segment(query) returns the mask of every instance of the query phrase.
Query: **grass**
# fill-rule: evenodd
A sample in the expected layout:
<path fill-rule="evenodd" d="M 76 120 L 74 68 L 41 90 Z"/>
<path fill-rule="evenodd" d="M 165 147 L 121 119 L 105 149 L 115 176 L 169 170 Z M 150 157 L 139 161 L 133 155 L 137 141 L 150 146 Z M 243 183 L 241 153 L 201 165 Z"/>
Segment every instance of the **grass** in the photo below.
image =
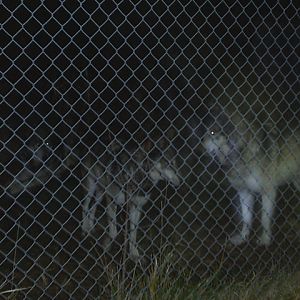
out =
<path fill-rule="evenodd" d="M 281 271 L 268 276 L 264 276 L 256 274 L 246 280 L 241 281 L 237 279 L 230 281 L 221 281 L 217 273 L 197 284 L 190 284 L 188 275 L 176 277 L 172 272 L 167 262 L 162 265 L 155 261 L 149 275 L 142 275 L 137 271 L 133 276 L 134 280 L 129 281 L 121 279 L 120 271 L 118 274 L 110 270 L 110 276 L 109 287 L 106 295 L 91 299 L 138 300 L 180 300 L 184 299 L 189 300 L 241 300 L 287 300 L 300 299 L 300 271 L 290 273 Z M 8 290 L 0 292 L 0 299 L 20 299 L 17 297 L 20 292 L 24 295 L 24 288 Z"/>
<path fill-rule="evenodd" d="M 17 294 L 21 292 L 22 291 L 29 290 L 29 288 L 19 288 L 15 289 L 7 290 L 0 292 L 0 296 L 7 297 L 4 299 L 9 299 L 11 300 L 16 299 Z"/>
<path fill-rule="evenodd" d="M 280 271 L 270 271 L 269 275 L 255 274 L 250 275 L 247 279 L 242 280 L 238 278 L 230 280 L 227 278 L 222 277 L 220 270 L 216 270 L 214 274 L 198 283 L 191 283 L 189 273 L 185 270 L 179 275 L 172 270 L 172 254 L 166 254 L 163 259 L 155 259 L 148 274 L 143 274 L 136 269 L 131 278 L 127 280 L 120 277 L 119 273 L 110 272 L 110 294 L 106 294 L 107 299 L 126 300 L 136 299 L 141 300 L 180 300 L 184 299 L 189 300 L 212 300 L 216 299 L 225 300 L 237 300 L 241 299 L 246 300 L 274 300 L 272 299 L 285 300 L 300 299 L 300 271 L 296 272 Z M 105 299 L 102 296 L 98 299 Z"/>
<path fill-rule="evenodd" d="M 97 296 L 91 295 L 90 299 L 135 300 L 203 300 L 237 300 L 241 299 L 246 300 L 294 300 L 300 299 L 300 271 L 294 272 L 289 272 L 289 270 L 269 270 L 268 275 L 256 273 L 247 276 L 247 279 L 241 279 L 241 273 L 237 274 L 236 278 L 230 280 L 224 271 L 224 266 L 220 266 L 216 268 L 212 275 L 197 282 L 191 282 L 192 274 L 187 268 L 183 269 L 182 263 L 178 266 L 178 257 L 171 251 L 172 247 L 162 247 L 159 257 L 154 258 L 147 269 L 140 264 L 130 263 L 126 258 L 126 250 L 123 254 L 120 264 L 110 261 L 99 261 L 102 268 L 96 275 L 103 278 L 96 284 L 99 286 Z M 27 287 L 10 284 L 0 284 L 0 299 L 8 299 L 12 300 L 23 299 L 23 296 L 31 293 L 35 293 L 36 286 Z M 15 281 L 15 267 L 12 273 L 11 283 Z M 17 256 L 14 252 L 14 261 L 17 262 Z M 97 257 L 101 258 L 101 253 L 96 253 Z M 78 300 L 77 295 L 73 297 Z"/>
<path fill-rule="evenodd" d="M 253 278 L 242 282 L 234 281 L 228 284 L 220 285 L 220 289 L 208 289 L 201 294 L 200 295 L 196 292 L 191 294 L 190 299 L 199 299 L 199 295 L 203 299 L 220 299 L 224 300 L 239 299 L 250 300 L 254 299 L 258 300 L 279 299 L 285 300 L 292 299 L 300 299 L 300 272 L 296 273 L 284 273 L 280 272 L 272 276 L 264 277 L 258 275 L 254 275 Z"/>
<path fill-rule="evenodd" d="M 110 299 L 126 299 L 155 300 L 180 300 L 184 299 L 195 300 L 204 299 L 237 300 L 241 299 L 246 300 L 274 300 L 272 299 L 285 300 L 300 299 L 300 272 L 291 274 L 283 273 L 279 273 L 273 276 L 267 277 L 262 277 L 258 275 L 254 275 L 252 279 L 240 282 L 236 280 L 231 282 L 221 283 L 214 282 L 213 277 L 196 285 L 191 285 L 182 279 L 167 278 L 161 274 L 157 274 L 155 269 L 154 273 L 149 275 L 148 280 L 144 280 L 144 285 L 140 287 L 139 293 L 118 293 Z"/>

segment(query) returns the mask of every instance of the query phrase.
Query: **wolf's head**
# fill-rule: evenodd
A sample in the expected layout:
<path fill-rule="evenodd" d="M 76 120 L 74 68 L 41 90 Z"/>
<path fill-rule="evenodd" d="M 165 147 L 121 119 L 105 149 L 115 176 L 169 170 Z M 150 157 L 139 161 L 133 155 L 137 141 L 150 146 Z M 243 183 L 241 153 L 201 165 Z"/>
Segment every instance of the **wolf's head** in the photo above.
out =
<path fill-rule="evenodd" d="M 7 192 L 12 196 L 16 196 L 25 191 L 32 190 L 38 187 L 46 184 L 53 175 L 57 175 L 62 170 L 61 165 L 61 159 L 60 154 L 56 153 L 62 150 L 55 144 L 55 140 L 35 134 L 33 134 L 14 154 L 14 158 L 11 164 L 7 169 L 10 179 L 5 184 Z"/>
<path fill-rule="evenodd" d="M 260 148 L 260 144 L 254 139 L 261 137 L 263 133 L 256 131 L 254 133 L 253 128 L 249 127 L 249 131 L 244 125 L 239 127 L 238 126 L 232 127 L 231 131 L 226 131 L 218 126 L 214 125 L 207 128 L 207 132 L 204 136 L 202 143 L 205 149 L 213 158 L 217 160 L 223 165 L 230 165 L 235 164 L 238 160 L 239 162 L 241 157 L 247 150 L 247 158 L 251 154 L 253 158 L 259 152 Z"/>
<path fill-rule="evenodd" d="M 46 168 L 46 164 L 48 159 L 51 155 L 52 151 L 50 143 L 48 141 L 44 141 L 40 138 L 34 135 L 27 143 L 15 153 L 15 155 L 11 169 L 9 170 L 12 180 L 7 182 L 7 191 L 13 196 L 17 195 L 23 191 L 34 188 L 44 183 L 45 178 L 49 177 L 49 169 Z"/>
<path fill-rule="evenodd" d="M 163 140 L 158 143 L 158 146 L 152 148 L 152 149 L 149 153 L 149 158 L 152 163 L 152 167 L 150 169 L 149 174 L 151 179 L 155 184 L 161 180 L 169 182 L 175 186 L 179 186 L 181 181 L 178 172 L 178 168 L 176 163 L 175 154 L 175 150 L 170 147 L 166 148 L 162 147 L 166 142 Z"/>
<path fill-rule="evenodd" d="M 175 162 L 167 163 L 164 161 L 159 161 L 155 163 L 153 167 L 150 171 L 150 176 L 152 180 L 153 180 L 155 184 L 161 180 L 163 180 L 169 182 L 176 187 L 177 186 L 179 186 L 181 181 L 177 173 L 176 167 L 174 163 Z"/>
<path fill-rule="evenodd" d="M 203 140 L 203 145 L 205 149 L 213 158 L 218 160 L 221 164 L 225 164 L 232 150 L 232 149 L 228 140 L 226 136 L 222 132 L 217 130 L 213 128 L 209 128 L 208 131 Z"/>
<path fill-rule="evenodd" d="M 207 128 L 202 140 L 202 144 L 206 152 L 210 154 L 215 159 L 219 161 L 223 165 L 233 163 L 239 155 L 240 151 L 244 148 L 251 133 L 250 127 L 245 117 L 236 107 L 221 106 L 217 101 L 210 109 L 209 113 L 204 120 L 204 126 Z"/>
<path fill-rule="evenodd" d="M 168 149 L 164 138 L 155 142 L 151 139 L 147 139 L 139 144 L 136 140 L 131 140 L 126 142 L 117 140 L 112 143 L 109 148 L 109 157 L 108 161 L 112 161 L 109 164 L 109 171 L 114 180 L 118 180 L 123 183 L 127 182 L 136 187 L 141 187 L 144 189 L 150 188 L 162 180 L 169 182 L 175 186 L 180 184 L 175 158 L 175 151 L 169 147 Z"/>

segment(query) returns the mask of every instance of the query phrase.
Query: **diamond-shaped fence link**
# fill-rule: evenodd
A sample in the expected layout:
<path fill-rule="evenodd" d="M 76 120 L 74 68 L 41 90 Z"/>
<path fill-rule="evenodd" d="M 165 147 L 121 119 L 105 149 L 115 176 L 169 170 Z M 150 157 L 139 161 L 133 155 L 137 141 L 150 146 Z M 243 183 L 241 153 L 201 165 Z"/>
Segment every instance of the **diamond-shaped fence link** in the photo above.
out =
<path fill-rule="evenodd" d="M 300 157 L 299 42 L 299 11 L 295 1 L 10 1 L 3 0 L 1 4 L 1 145 L 0 294 L 4 297 L 14 295 L 18 299 L 97 299 L 153 297 L 154 293 L 165 286 L 172 290 L 172 283 L 196 284 L 216 274 L 222 282 L 260 272 L 268 274 L 274 269 L 289 268 L 299 270 L 300 252 L 299 190 Z"/>

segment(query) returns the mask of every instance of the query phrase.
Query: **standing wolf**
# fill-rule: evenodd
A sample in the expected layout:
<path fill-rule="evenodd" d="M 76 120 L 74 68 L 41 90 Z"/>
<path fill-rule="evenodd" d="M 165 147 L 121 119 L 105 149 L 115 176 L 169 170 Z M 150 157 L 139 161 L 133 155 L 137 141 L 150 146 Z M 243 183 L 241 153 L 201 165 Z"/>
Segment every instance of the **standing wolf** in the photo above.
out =
<path fill-rule="evenodd" d="M 107 203 L 106 211 L 109 227 L 109 237 L 110 241 L 116 238 L 118 233 L 117 226 L 117 207 L 124 204 L 128 205 L 129 217 L 129 255 L 134 260 L 139 259 L 139 254 L 136 243 L 137 231 L 142 209 L 148 200 L 153 187 L 159 180 L 165 180 L 176 186 L 180 185 L 180 180 L 177 174 L 176 169 L 173 151 L 156 148 L 149 140 L 140 145 L 127 143 L 113 142 L 109 148 L 105 150 L 102 155 L 95 156 L 91 154 L 86 158 L 84 163 L 85 171 L 85 181 L 84 185 L 87 194 L 83 206 L 83 218 L 82 229 L 85 234 L 89 235 L 93 231 L 96 221 L 95 219 L 97 207 L 105 198 Z"/>
<path fill-rule="evenodd" d="M 229 180 L 232 185 L 237 191 L 240 201 L 242 217 L 242 230 L 238 233 L 232 236 L 229 240 L 235 245 L 239 245 L 248 240 L 253 220 L 253 207 L 255 194 L 260 194 L 262 202 L 262 213 L 261 217 L 262 229 L 262 233 L 258 241 L 259 245 L 269 246 L 272 241 L 271 227 L 277 191 L 278 187 L 286 183 L 293 183 L 296 188 L 300 190 L 300 129 L 286 133 L 279 133 L 268 125 L 263 126 L 247 121 L 236 113 L 231 115 L 223 110 L 215 119 L 213 123 L 208 128 L 208 132 L 204 138 L 203 143 L 206 151 L 224 167 Z"/>

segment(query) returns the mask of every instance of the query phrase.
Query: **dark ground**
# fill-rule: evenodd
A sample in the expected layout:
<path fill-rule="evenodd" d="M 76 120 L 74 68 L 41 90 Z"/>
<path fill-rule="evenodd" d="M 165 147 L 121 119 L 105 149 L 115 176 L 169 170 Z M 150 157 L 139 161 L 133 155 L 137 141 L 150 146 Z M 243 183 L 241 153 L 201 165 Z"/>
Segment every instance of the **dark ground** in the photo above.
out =
<path fill-rule="evenodd" d="M 142 264 L 136 265 L 127 259 L 124 237 L 124 231 L 126 220 L 126 213 L 121 210 L 119 218 L 122 230 L 116 242 L 114 242 L 110 251 L 104 252 L 101 246 L 105 234 L 103 228 L 106 224 L 100 220 L 96 238 L 82 238 L 80 231 L 80 200 L 82 196 L 78 180 L 71 175 L 63 186 L 55 179 L 47 188 L 33 194 L 27 193 L 22 195 L 11 205 L 13 198 L 3 197 L 0 238 L 0 273 L 1 291 L 25 288 L 16 294 L 14 299 L 71 299 L 95 298 L 102 294 L 101 300 L 111 293 L 111 280 L 118 282 L 117 275 L 129 282 L 133 271 L 143 274 L 149 274 L 157 257 L 161 260 L 166 253 L 172 253 L 171 264 L 175 276 L 190 276 L 191 282 L 197 282 L 217 272 L 222 279 L 243 278 L 252 273 L 268 273 L 275 268 L 288 268 L 299 269 L 300 253 L 300 242 L 298 234 L 300 225 L 294 210 L 299 210 L 296 205 L 296 195 L 290 187 L 281 188 L 276 220 L 274 225 L 275 243 L 268 249 L 255 246 L 255 232 L 249 244 L 239 247 L 233 247 L 226 243 L 226 239 L 235 228 L 235 219 L 230 199 L 234 197 L 234 191 L 230 189 L 220 171 L 211 177 L 201 171 L 202 177 L 195 171 L 193 175 L 189 175 L 184 185 L 177 191 L 162 184 L 153 192 L 152 199 L 146 206 L 138 237 L 140 248 L 143 255 Z M 99 219 L 104 220 L 101 216 L 103 210 L 99 209 Z M 257 220 L 255 228 L 259 229 L 259 224 Z M 195 178 L 200 178 L 196 183 Z M 213 178 L 222 179 L 217 181 Z"/>

